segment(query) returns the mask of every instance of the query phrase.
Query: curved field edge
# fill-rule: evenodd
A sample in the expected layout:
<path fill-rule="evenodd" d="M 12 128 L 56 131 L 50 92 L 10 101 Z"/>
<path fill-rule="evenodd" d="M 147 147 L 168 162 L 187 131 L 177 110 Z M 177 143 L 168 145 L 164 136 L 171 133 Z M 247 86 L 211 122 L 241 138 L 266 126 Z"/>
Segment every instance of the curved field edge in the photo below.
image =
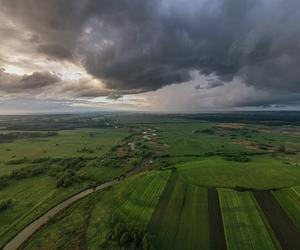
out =
<path fill-rule="evenodd" d="M 300 172 L 299 167 L 293 166 L 286 166 L 284 162 L 271 156 L 252 156 L 249 162 L 236 162 L 228 161 L 220 157 L 216 157 L 202 158 L 197 161 L 192 161 L 174 165 L 177 168 L 178 174 L 182 180 L 187 183 L 202 187 L 233 188 L 241 187 L 245 188 L 260 189 L 285 188 L 285 187 L 298 186 L 300 183 Z"/>
<path fill-rule="evenodd" d="M 169 171 L 152 171 L 148 173 L 142 173 L 128 179 L 104 191 L 99 192 L 83 199 L 57 215 L 30 239 L 22 248 L 25 249 L 39 249 L 49 243 L 53 248 L 62 247 L 65 249 L 72 249 L 78 244 L 83 245 L 89 249 L 96 249 L 105 242 L 113 226 L 111 220 L 116 217 L 124 222 L 126 221 L 140 230 L 144 230 L 158 202 L 160 196 L 168 180 L 170 173 Z M 127 206 L 131 206 L 130 213 L 128 211 Z M 74 233 L 73 237 L 70 232 Z"/>

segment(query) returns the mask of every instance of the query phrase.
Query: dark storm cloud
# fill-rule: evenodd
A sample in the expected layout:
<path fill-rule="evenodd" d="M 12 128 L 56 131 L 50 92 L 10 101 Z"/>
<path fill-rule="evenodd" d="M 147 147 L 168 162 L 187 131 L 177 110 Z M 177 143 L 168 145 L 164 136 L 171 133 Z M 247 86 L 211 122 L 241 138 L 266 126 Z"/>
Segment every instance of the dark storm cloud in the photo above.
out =
<path fill-rule="evenodd" d="M 24 75 L 22 76 L 14 74 L 7 73 L 3 70 L 5 69 L 0 69 L 0 91 L 7 93 L 28 93 L 36 90 L 40 91 L 42 88 L 50 86 L 57 83 L 61 81 L 62 80 L 55 75 L 51 73 L 47 72 L 35 72 L 29 75 Z"/>
<path fill-rule="evenodd" d="M 207 84 L 206 86 L 199 85 L 201 84 L 195 86 L 196 91 L 197 90 L 206 89 L 210 89 L 222 86 L 224 86 L 224 82 L 223 82 L 219 80 L 209 80 L 208 79 Z"/>
<path fill-rule="evenodd" d="M 270 95 L 263 98 L 257 98 L 254 96 L 248 99 L 247 98 L 236 102 L 231 106 L 246 107 L 261 107 L 265 108 L 270 107 L 287 107 L 295 105 L 298 106 L 300 105 L 300 94 L 281 94 L 276 94 Z"/>
<path fill-rule="evenodd" d="M 70 50 L 58 44 L 40 44 L 37 49 L 38 52 L 46 54 L 50 57 L 52 58 L 63 59 L 71 59 L 72 55 L 72 54 Z"/>
<path fill-rule="evenodd" d="M 39 88 L 51 85 L 60 81 L 60 78 L 55 75 L 48 72 L 35 72 L 30 75 L 23 75 L 20 80 L 19 83 L 25 88 L 31 89 L 34 88 Z"/>
<path fill-rule="evenodd" d="M 217 76 L 221 82 L 231 81 L 235 77 L 239 77 L 248 84 L 260 89 L 289 92 L 300 92 L 300 27 L 300 0 L 246 0 L 242 1 L 214 0 L 185 1 L 179 0 L 157 0 L 145 1 L 137 0 L 103 1 L 88 0 L 0 0 L 0 5 L 7 15 L 12 16 L 39 38 L 38 51 L 58 60 L 64 59 L 79 60 L 88 72 L 103 81 L 109 89 L 138 92 L 154 90 L 166 85 L 191 80 L 193 71 L 208 75 L 212 74 Z"/>

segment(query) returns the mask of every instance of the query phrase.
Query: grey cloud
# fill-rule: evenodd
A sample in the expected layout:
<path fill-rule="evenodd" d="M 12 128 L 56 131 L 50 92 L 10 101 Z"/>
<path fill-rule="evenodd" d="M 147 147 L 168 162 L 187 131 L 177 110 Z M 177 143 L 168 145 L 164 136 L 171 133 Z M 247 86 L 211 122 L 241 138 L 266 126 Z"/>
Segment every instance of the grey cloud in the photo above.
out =
<path fill-rule="evenodd" d="M 29 75 L 24 75 L 22 76 L 14 74 L 6 73 L 3 68 L 0 71 L 0 90 L 1 92 L 10 93 L 21 93 L 25 92 L 25 93 L 37 90 L 38 90 L 39 93 L 43 88 L 48 87 L 61 81 L 60 78 L 53 74 L 48 72 L 35 72 Z"/>
<path fill-rule="evenodd" d="M 300 92 L 300 58 L 300 33 L 298 24 L 300 20 L 300 2 L 296 0 L 250 0 L 238 1 L 216 0 L 187 1 L 173 0 L 155 0 L 151 1 L 129 0 L 112 1 L 106 0 L 99 1 L 93 0 L 0 0 L 0 5 L 10 15 L 15 17 L 33 33 L 39 35 L 38 51 L 58 59 L 72 59 L 77 58 L 89 73 L 103 81 L 109 89 L 131 93 L 155 90 L 169 84 L 185 82 L 192 79 L 191 71 L 197 71 L 202 74 L 217 76 L 221 82 L 230 82 L 236 77 L 256 88 L 281 92 Z M 210 87 L 215 87 L 212 82 Z"/>
<path fill-rule="evenodd" d="M 137 91 L 133 93 L 133 90 L 128 91 L 126 90 L 120 90 L 117 92 L 111 90 L 103 87 L 99 82 L 95 81 L 95 79 L 85 78 L 81 78 L 83 79 L 75 80 L 66 80 L 62 81 L 58 84 L 54 85 L 50 90 L 51 92 L 55 93 L 56 96 L 63 96 L 81 98 L 83 98 L 108 97 L 106 98 L 112 100 L 116 100 L 121 99 L 123 95 L 135 93 L 136 94 L 141 93 Z"/>
<path fill-rule="evenodd" d="M 61 78 L 57 75 L 46 71 L 38 72 L 34 72 L 28 75 L 21 75 L 13 74 L 5 72 L 5 68 L 0 68 L 0 92 L 3 96 L 3 93 L 6 97 L 25 96 L 38 96 L 41 98 L 55 98 L 59 99 L 70 98 L 92 98 L 102 96 L 106 96 L 110 99 L 116 100 L 122 97 L 123 94 L 128 94 L 128 91 L 121 91 L 118 94 L 108 89 L 103 88 L 100 82 L 94 79 L 88 78 L 82 78 L 78 80 L 66 80 Z"/>
<path fill-rule="evenodd" d="M 102 96 L 105 96 L 109 94 L 109 91 L 105 89 L 98 85 L 93 85 L 95 84 L 91 83 L 90 79 L 79 79 L 81 80 L 71 81 L 64 81 L 59 84 L 58 84 L 53 88 L 50 90 L 57 95 L 64 96 L 82 98 L 90 98 Z"/>
<path fill-rule="evenodd" d="M 207 84 L 206 86 L 203 86 L 199 84 L 194 87 L 197 90 L 206 89 L 210 89 L 222 86 L 224 86 L 224 82 L 219 80 L 209 80 L 208 79 Z"/>
<path fill-rule="evenodd" d="M 112 93 L 110 94 L 105 98 L 112 100 L 117 100 L 122 98 L 123 96 L 123 95 Z"/>
<path fill-rule="evenodd" d="M 51 58 L 58 59 L 70 59 L 72 58 L 72 54 L 70 50 L 58 44 L 40 44 L 37 49 L 38 52 L 46 54 Z"/>
<path fill-rule="evenodd" d="M 20 79 L 19 83 L 26 88 L 39 88 L 51 85 L 60 81 L 60 79 L 55 75 L 48 72 L 35 72 L 30 75 L 25 75 Z"/>

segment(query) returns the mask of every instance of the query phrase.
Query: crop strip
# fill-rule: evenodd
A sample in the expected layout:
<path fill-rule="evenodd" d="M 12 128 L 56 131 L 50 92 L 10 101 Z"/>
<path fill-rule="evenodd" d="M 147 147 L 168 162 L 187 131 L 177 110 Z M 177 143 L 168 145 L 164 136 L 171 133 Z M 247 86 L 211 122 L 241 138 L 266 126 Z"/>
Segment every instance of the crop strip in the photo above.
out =
<path fill-rule="evenodd" d="M 251 192 L 247 191 L 243 192 L 240 192 L 228 189 L 218 189 L 218 193 L 219 195 L 226 240 L 228 249 L 265 249 L 269 250 L 271 249 L 275 249 L 272 239 L 259 212 L 257 208 L 256 202 Z"/>
<path fill-rule="evenodd" d="M 280 244 L 283 249 L 298 249 L 299 242 L 300 236 L 300 232 L 289 217 L 283 208 L 279 204 L 275 198 L 270 191 L 254 191 L 254 195 L 266 218 L 271 226 Z"/>
<path fill-rule="evenodd" d="M 164 218 L 166 213 L 168 213 L 167 208 L 168 205 L 170 200 L 175 186 L 177 181 L 178 177 L 176 173 L 172 172 L 171 176 L 170 176 L 167 184 L 160 198 L 159 202 L 157 206 L 152 214 L 149 225 L 149 231 L 155 234 L 157 229 L 159 228 L 163 218 Z"/>
<path fill-rule="evenodd" d="M 207 193 L 207 189 L 196 187 L 198 186 L 187 185 L 184 206 L 182 211 L 175 242 L 174 249 L 183 249 L 187 250 L 192 249 L 209 249 L 209 227 L 208 210 Z"/>
<path fill-rule="evenodd" d="M 215 188 L 211 188 L 209 189 L 208 190 L 208 203 L 209 219 L 210 231 L 209 229 L 210 237 L 210 245 L 211 249 L 216 249 L 220 250 L 227 249 L 224 231 L 222 216 L 220 208 L 220 205 L 218 193 L 216 189 Z"/>

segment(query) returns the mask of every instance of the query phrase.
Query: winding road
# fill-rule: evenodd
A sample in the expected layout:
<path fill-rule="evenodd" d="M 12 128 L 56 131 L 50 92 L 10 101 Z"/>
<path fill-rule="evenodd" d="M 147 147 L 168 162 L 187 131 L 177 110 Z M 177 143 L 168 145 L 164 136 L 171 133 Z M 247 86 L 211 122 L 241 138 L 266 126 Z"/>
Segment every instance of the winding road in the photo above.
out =
<path fill-rule="evenodd" d="M 144 159 L 141 164 L 140 164 L 120 177 L 104 183 L 94 188 L 90 188 L 83 191 L 65 200 L 54 207 L 28 225 L 13 238 L 6 244 L 3 250 L 16 250 L 27 240 L 51 218 L 61 211 L 73 204 L 75 202 L 87 196 L 92 193 L 102 190 L 106 188 L 114 185 L 122 181 L 127 178 L 136 174 L 142 170 L 148 167 L 148 166 L 152 159 Z"/>

